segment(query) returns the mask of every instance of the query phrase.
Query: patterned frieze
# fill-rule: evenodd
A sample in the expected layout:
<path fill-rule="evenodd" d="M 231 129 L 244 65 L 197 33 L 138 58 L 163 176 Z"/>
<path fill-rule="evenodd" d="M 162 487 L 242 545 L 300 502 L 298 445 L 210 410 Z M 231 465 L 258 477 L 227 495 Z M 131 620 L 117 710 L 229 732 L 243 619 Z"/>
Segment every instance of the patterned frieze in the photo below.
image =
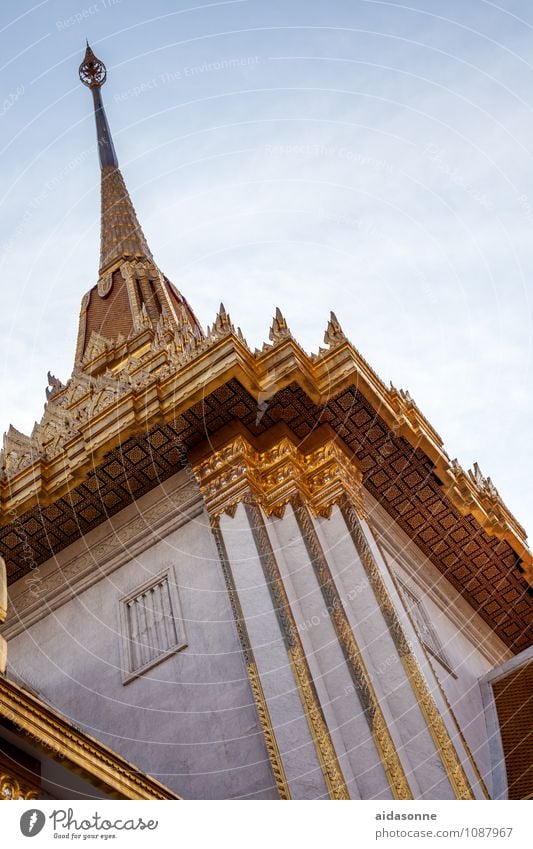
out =
<path fill-rule="evenodd" d="M 254 448 L 245 434 L 238 434 L 220 449 L 204 460 L 194 465 L 194 472 L 200 484 L 206 505 L 210 513 L 215 516 L 232 511 L 239 502 L 245 499 L 250 491 L 254 492 L 267 513 L 282 514 L 285 505 L 293 498 L 295 493 L 300 493 L 316 514 L 327 515 L 341 493 L 348 491 L 363 514 L 362 474 L 349 458 L 348 453 L 329 426 L 321 426 L 310 439 L 299 442 L 287 428 L 278 428 L 279 440 L 271 447 L 262 450 Z M 269 433 L 269 441 L 276 437 Z"/>

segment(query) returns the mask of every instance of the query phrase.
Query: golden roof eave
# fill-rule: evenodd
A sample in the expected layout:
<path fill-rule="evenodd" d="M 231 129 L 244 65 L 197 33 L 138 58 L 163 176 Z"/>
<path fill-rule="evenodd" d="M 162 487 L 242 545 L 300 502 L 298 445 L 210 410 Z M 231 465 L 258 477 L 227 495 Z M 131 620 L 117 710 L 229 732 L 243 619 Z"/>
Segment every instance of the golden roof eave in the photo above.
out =
<path fill-rule="evenodd" d="M 0 717 L 15 725 L 18 732 L 28 736 L 34 744 L 48 756 L 54 758 L 115 798 L 135 800 L 156 800 L 181 798 L 161 783 L 140 771 L 133 765 L 104 745 L 76 727 L 36 696 L 8 678 L 0 677 Z"/>
<path fill-rule="evenodd" d="M 39 457 L 20 472 L 7 478 L 0 484 L 0 524 L 5 524 L 37 504 L 47 505 L 81 482 L 102 457 L 129 436 L 160 422 L 169 422 L 233 378 L 237 379 L 256 401 L 264 400 L 291 384 L 297 384 L 317 406 L 323 404 L 349 386 L 355 386 L 396 436 L 401 436 L 414 448 L 423 451 L 434 465 L 446 496 L 463 516 L 471 514 L 486 532 L 508 542 L 521 559 L 531 582 L 533 558 L 527 544 L 525 532 L 500 499 L 489 491 L 447 455 L 441 439 L 407 394 L 383 383 L 348 340 L 344 340 L 312 357 L 306 354 L 290 335 L 254 355 L 233 330 L 204 344 L 204 349 L 187 361 L 154 372 L 140 385 L 118 389 L 115 402 L 78 423 L 78 431 L 56 456 L 50 459 Z"/>

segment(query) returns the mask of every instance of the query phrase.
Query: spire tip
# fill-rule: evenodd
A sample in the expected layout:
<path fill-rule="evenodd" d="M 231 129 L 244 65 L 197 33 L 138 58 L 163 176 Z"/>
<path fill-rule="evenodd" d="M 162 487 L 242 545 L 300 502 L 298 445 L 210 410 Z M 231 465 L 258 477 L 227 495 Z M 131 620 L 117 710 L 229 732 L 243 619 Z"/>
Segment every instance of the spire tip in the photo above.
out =
<path fill-rule="evenodd" d="M 82 83 L 90 88 L 99 88 L 105 83 L 107 74 L 106 67 L 103 62 L 96 57 L 89 44 L 86 38 L 86 50 L 84 59 L 79 68 L 79 76 Z"/>

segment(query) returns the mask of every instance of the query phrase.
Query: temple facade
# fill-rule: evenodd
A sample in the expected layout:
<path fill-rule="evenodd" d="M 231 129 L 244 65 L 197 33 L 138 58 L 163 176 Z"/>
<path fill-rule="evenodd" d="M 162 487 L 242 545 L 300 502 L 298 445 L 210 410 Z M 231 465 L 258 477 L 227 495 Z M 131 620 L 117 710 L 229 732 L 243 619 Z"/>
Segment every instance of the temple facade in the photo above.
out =
<path fill-rule="evenodd" d="M 317 353 L 305 353 L 277 308 L 264 347 L 253 351 L 222 305 L 211 326 L 203 329 L 186 299 L 156 265 L 121 174 L 101 96 L 107 69 L 88 46 L 79 76 L 93 95 L 101 176 L 101 248 L 98 281 L 82 299 L 74 368 L 66 384 L 49 374 L 45 413 L 29 436 L 9 427 L 0 460 L 0 612 L 2 624 L 0 692 L 0 795 L 51 798 L 89 797 L 219 799 L 452 799 L 527 798 L 533 793 L 531 699 L 533 674 L 532 559 L 524 531 L 477 465 L 467 472 L 445 452 L 442 440 L 406 391 L 385 385 L 345 335 L 333 313 Z"/>

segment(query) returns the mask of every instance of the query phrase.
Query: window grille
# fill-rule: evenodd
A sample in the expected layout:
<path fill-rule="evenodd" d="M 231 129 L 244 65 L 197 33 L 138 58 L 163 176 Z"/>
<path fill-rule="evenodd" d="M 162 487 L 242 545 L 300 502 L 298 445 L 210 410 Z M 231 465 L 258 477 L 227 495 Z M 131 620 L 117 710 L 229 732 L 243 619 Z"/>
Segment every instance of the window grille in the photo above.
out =
<path fill-rule="evenodd" d="M 137 676 L 179 649 L 184 647 L 184 637 L 175 584 L 169 580 L 169 572 L 167 571 L 121 600 L 121 609 L 124 638 L 125 681 Z"/>
<path fill-rule="evenodd" d="M 450 662 L 434 629 L 431 623 L 428 615 L 419 597 L 408 587 L 401 581 L 399 581 L 403 596 L 412 619 L 419 638 L 432 655 L 437 659 L 450 671 L 451 667 Z"/>

